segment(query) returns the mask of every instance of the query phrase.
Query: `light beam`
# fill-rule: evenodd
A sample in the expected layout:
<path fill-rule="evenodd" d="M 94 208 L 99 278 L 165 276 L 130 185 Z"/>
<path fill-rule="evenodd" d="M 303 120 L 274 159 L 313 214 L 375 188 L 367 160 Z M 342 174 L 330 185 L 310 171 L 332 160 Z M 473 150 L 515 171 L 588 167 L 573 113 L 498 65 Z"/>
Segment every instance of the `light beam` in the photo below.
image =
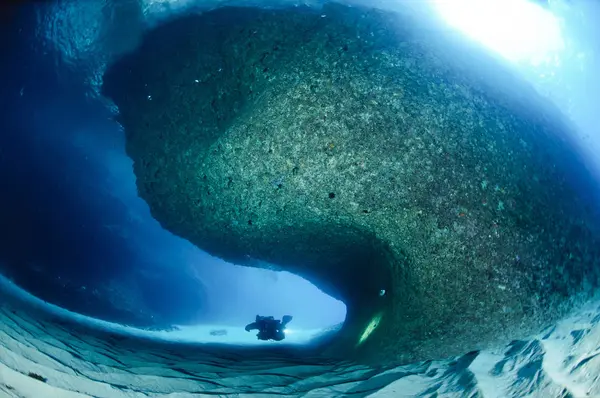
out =
<path fill-rule="evenodd" d="M 564 47 L 564 42 L 559 21 L 551 12 L 538 5 L 526 0 L 441 0 L 434 3 L 436 9 L 447 23 L 488 48 L 513 62 L 527 62 L 536 65 L 545 61 L 555 53 L 561 51 Z"/>

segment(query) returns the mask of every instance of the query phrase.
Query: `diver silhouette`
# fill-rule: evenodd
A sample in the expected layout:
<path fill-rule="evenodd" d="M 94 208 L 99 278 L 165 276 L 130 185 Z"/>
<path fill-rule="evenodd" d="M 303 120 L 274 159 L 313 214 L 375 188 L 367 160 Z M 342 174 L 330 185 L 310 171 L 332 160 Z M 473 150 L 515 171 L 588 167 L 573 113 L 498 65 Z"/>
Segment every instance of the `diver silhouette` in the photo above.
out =
<path fill-rule="evenodd" d="M 245 331 L 258 330 L 257 338 L 260 340 L 271 340 L 280 341 L 285 339 L 285 328 L 289 322 L 294 318 L 289 315 L 284 315 L 281 320 L 275 320 L 273 316 L 263 316 L 257 315 L 255 321 L 245 326 Z"/>

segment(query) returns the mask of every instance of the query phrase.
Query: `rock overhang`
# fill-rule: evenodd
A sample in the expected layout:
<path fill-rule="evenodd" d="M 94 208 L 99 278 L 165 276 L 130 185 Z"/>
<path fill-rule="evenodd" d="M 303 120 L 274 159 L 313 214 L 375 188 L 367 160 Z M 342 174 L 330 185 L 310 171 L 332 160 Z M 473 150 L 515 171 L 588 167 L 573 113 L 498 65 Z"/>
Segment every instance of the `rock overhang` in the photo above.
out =
<path fill-rule="evenodd" d="M 140 192 L 161 225 L 213 254 L 241 265 L 258 258 L 305 277 L 348 305 L 348 318 L 337 342 L 325 352 L 368 360 L 411 361 L 463 352 L 538 329 L 567 309 L 569 296 L 588 293 L 597 283 L 599 251 L 595 217 L 580 192 L 593 182 L 565 139 L 569 128 L 525 87 L 517 96 L 465 72 L 464 62 L 449 41 L 447 49 L 419 30 L 419 22 L 376 10 L 330 5 L 323 11 L 273 10 L 227 8 L 170 22 L 147 34 L 139 50 L 117 62 L 105 75 L 104 93 L 118 105 Z M 573 188 L 571 175 L 578 176 L 580 186 Z M 506 75 L 500 65 L 486 64 Z M 522 82 L 505 78 L 519 88 Z"/>

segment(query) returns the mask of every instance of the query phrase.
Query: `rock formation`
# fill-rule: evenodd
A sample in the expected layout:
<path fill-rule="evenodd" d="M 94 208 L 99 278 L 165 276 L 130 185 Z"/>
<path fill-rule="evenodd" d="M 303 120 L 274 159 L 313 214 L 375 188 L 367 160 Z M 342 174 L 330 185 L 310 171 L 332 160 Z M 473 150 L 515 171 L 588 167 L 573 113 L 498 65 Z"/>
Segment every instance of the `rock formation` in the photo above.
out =
<path fill-rule="evenodd" d="M 172 21 L 147 34 L 138 50 L 117 62 L 106 74 L 103 92 L 118 105 L 140 193 L 162 226 L 214 255 L 239 264 L 271 263 L 307 278 L 348 305 L 348 318 L 336 341 L 325 352 L 367 361 L 405 362 L 461 353 L 537 330 L 567 310 L 575 294 L 589 294 L 598 281 L 600 247 L 591 198 L 584 196 L 593 181 L 569 141 L 569 128 L 558 112 L 474 45 L 460 43 L 407 16 L 331 4 L 320 11 L 307 9 L 269 10 L 227 8 Z"/>

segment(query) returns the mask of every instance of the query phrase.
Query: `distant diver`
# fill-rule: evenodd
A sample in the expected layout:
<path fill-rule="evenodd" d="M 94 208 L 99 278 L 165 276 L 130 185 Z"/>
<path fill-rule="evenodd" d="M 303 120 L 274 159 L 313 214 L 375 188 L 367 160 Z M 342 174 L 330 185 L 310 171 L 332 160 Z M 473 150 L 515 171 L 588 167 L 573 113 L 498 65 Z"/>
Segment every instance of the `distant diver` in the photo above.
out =
<path fill-rule="evenodd" d="M 263 316 L 257 315 L 255 320 L 256 321 L 245 326 L 245 330 L 248 332 L 252 330 L 258 330 L 257 338 L 264 341 L 271 340 L 280 341 L 285 339 L 285 329 L 287 325 L 293 318 L 291 315 L 284 315 L 281 320 L 275 320 L 273 316 Z"/>

